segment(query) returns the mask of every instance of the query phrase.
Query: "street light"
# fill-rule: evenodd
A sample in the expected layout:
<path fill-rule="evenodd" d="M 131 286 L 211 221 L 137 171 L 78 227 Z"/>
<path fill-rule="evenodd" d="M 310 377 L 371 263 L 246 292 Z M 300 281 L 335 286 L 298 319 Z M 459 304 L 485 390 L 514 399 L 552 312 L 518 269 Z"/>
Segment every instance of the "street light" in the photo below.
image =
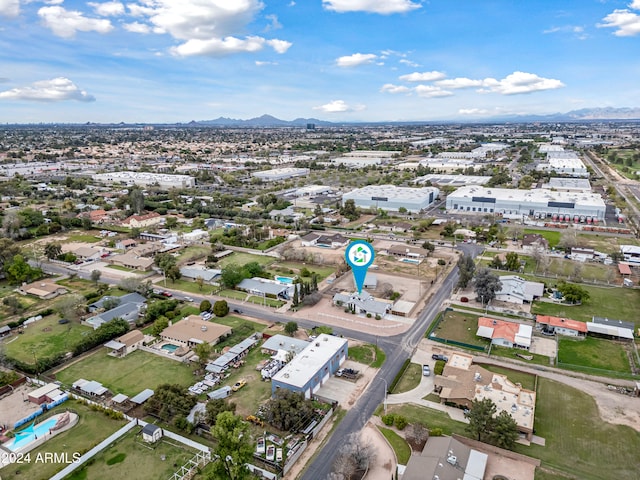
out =
<path fill-rule="evenodd" d="M 388 387 L 386 379 L 382 378 L 381 379 L 385 384 L 384 399 L 383 401 L 384 411 L 385 416 L 387 413 L 387 399 Z"/>

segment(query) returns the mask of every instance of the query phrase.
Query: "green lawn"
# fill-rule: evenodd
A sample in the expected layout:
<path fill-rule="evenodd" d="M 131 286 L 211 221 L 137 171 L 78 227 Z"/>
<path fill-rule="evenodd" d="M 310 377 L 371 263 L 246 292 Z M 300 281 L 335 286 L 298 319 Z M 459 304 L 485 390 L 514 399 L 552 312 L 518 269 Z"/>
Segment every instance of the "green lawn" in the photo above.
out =
<path fill-rule="evenodd" d="M 216 267 L 221 269 L 228 265 L 233 263 L 239 265 L 244 265 L 250 262 L 256 262 L 264 266 L 269 265 L 275 261 L 274 257 L 268 256 L 251 254 L 242 252 L 235 252 L 219 260 Z"/>
<path fill-rule="evenodd" d="M 265 297 L 254 296 L 250 296 L 247 300 L 249 302 L 260 305 L 266 305 L 270 307 L 278 308 L 285 304 L 285 302 L 271 298 Z"/>
<path fill-rule="evenodd" d="M 245 339 L 256 332 L 262 332 L 266 327 L 265 325 L 240 318 L 232 315 L 223 317 L 216 317 L 211 319 L 213 322 L 232 327 L 232 334 L 221 342 L 214 346 L 214 350 L 219 351 L 226 346 L 233 346 Z"/>
<path fill-rule="evenodd" d="M 608 287 L 599 287 L 582 285 L 580 286 L 589 292 L 590 299 L 582 305 L 572 306 L 536 301 L 532 307 L 532 313 L 562 317 L 583 321 L 592 321 L 593 315 L 612 319 L 636 322 L 640 308 L 640 296 L 636 290 L 626 288 Z M 635 325 L 640 326 L 640 322 Z"/>
<path fill-rule="evenodd" d="M 402 376 L 396 386 L 391 393 L 395 393 L 394 394 L 406 392 L 412 390 L 418 386 L 422 377 L 422 365 L 414 363 L 410 363 Z"/>
<path fill-rule="evenodd" d="M 411 455 L 411 448 L 407 442 L 402 437 L 392 430 L 388 428 L 381 427 L 379 426 L 378 428 L 382 434 L 387 440 L 395 452 L 398 464 L 403 465 L 407 464 Z"/>
<path fill-rule="evenodd" d="M 541 230 L 524 228 L 523 233 L 526 234 L 538 234 L 543 236 L 549 243 L 550 248 L 556 247 L 559 243 L 561 238 L 561 232 L 553 230 Z"/>
<path fill-rule="evenodd" d="M 535 389 L 536 380 L 535 375 L 511 369 L 493 365 L 483 365 L 483 367 L 490 371 L 494 373 L 506 375 L 509 380 L 514 383 L 520 383 L 522 386 L 522 388 L 534 391 Z"/>
<path fill-rule="evenodd" d="M 371 366 L 375 368 L 380 368 L 384 362 L 386 357 L 384 352 L 376 346 L 369 344 L 358 346 L 350 347 L 348 351 L 348 358 L 360 363 Z"/>
<path fill-rule="evenodd" d="M 530 352 L 525 352 L 521 350 L 512 348 L 493 345 L 491 348 L 491 355 L 514 359 L 515 360 L 529 364 L 544 365 L 548 366 L 552 364 L 550 358 L 546 356 L 538 354 L 534 354 Z M 534 358 L 531 360 L 526 360 L 522 358 L 517 356 L 518 353 L 524 355 L 531 356 Z"/>
<path fill-rule="evenodd" d="M 82 453 L 86 452 L 123 426 L 125 422 L 111 419 L 102 413 L 90 410 L 87 406 L 76 401 L 70 400 L 55 408 L 53 412 L 62 412 L 69 408 L 79 415 L 79 422 L 69 430 L 59 434 L 30 452 L 32 461 L 27 463 L 9 465 L 0 470 L 2 477 L 7 479 L 14 478 L 45 479 L 49 478 L 66 466 L 66 464 L 51 462 L 34 462 L 38 454 L 42 455 L 53 452 L 60 454 L 65 453 L 71 458 L 75 452 Z"/>
<path fill-rule="evenodd" d="M 517 445 L 516 452 L 542 459 L 542 467 L 547 466 L 566 474 L 570 478 L 578 478 L 582 480 L 600 480 L 604 479 L 637 480 L 640 467 L 640 459 L 637 453 L 640 448 L 640 433 L 629 427 L 604 423 L 600 420 L 596 403 L 590 396 L 566 385 L 541 377 L 538 381 L 535 426 L 536 434 L 546 439 L 546 447 L 532 445 L 528 447 Z"/>
<path fill-rule="evenodd" d="M 394 413 L 404 416 L 410 424 L 418 423 L 430 429 L 437 428 L 442 429 L 443 434 L 448 435 L 455 433 L 465 436 L 469 436 L 465 431 L 466 424 L 452 419 L 447 413 L 427 407 L 418 406 L 413 404 L 404 404 L 400 405 L 388 405 L 388 413 Z M 381 406 L 376 412 L 377 415 L 382 415 L 384 412 Z"/>
<path fill-rule="evenodd" d="M 106 268 L 109 268 L 126 272 L 134 273 L 138 274 L 142 274 L 147 273 L 141 271 L 125 267 L 118 265 L 107 265 Z"/>
<path fill-rule="evenodd" d="M 218 292 L 217 295 L 233 299 L 238 300 L 244 301 L 247 297 L 248 294 L 245 292 L 237 291 L 235 290 L 225 289 Z"/>
<path fill-rule="evenodd" d="M 96 286 L 95 286 L 94 282 L 75 277 L 73 278 L 67 278 L 56 281 L 57 284 L 62 285 L 66 287 L 71 291 L 75 293 L 84 294 L 95 291 Z"/>
<path fill-rule="evenodd" d="M 162 439 L 154 444 L 148 444 L 142 440 L 141 427 L 134 427 L 130 432 L 91 459 L 84 467 L 77 470 L 66 478 L 66 480 L 110 480 L 116 478 L 125 478 L 129 480 L 164 479 L 168 478 L 183 465 L 195 455 L 196 451 L 189 448 L 173 440 Z"/>
<path fill-rule="evenodd" d="M 461 342 L 486 348 L 489 344 L 488 340 L 477 336 L 478 322 L 477 324 L 478 315 L 455 311 L 446 311 L 442 319 L 436 328 L 432 332 L 439 338 Z"/>
<path fill-rule="evenodd" d="M 328 266 L 290 262 L 279 262 L 271 266 L 271 270 L 280 275 L 288 276 L 291 275 L 297 275 L 301 269 L 305 268 L 312 273 L 316 273 L 318 276 L 318 281 L 323 280 L 336 271 L 334 267 Z M 312 277 L 299 277 L 305 281 L 310 281 Z M 287 272 L 293 270 L 293 274 Z"/>
<path fill-rule="evenodd" d="M 178 290 L 191 293 L 198 295 L 203 295 L 212 294 L 216 287 L 204 283 L 201 290 L 199 285 L 194 281 L 183 279 L 179 279 L 174 281 L 170 280 L 167 281 L 167 287 Z M 157 287 L 161 285 L 161 283 L 156 283 Z"/>
<path fill-rule="evenodd" d="M 596 369 L 626 373 L 631 373 L 631 371 L 625 347 L 620 342 L 588 336 L 582 340 L 565 337 L 560 337 L 559 344 L 559 355 L 558 353 L 559 366 L 571 369 L 571 365 L 586 367 L 590 369 Z"/>
<path fill-rule="evenodd" d="M 59 317 L 55 314 L 48 316 L 37 322 L 31 324 L 26 327 L 23 334 L 16 334 L 3 340 L 5 354 L 10 358 L 14 358 L 23 362 L 33 364 L 36 359 L 47 358 L 70 351 L 79 340 L 93 330 L 89 327 L 81 325 L 77 322 L 72 322 L 62 325 L 58 323 Z"/>
<path fill-rule="evenodd" d="M 190 367 L 185 364 L 156 355 L 138 350 L 121 359 L 108 356 L 105 348 L 56 373 L 56 379 L 67 385 L 71 384 L 81 378 L 98 381 L 115 393 L 123 393 L 129 396 L 134 396 L 146 388 L 154 389 L 159 385 L 164 383 L 179 384 L 185 386 L 192 384 L 195 378 Z"/>

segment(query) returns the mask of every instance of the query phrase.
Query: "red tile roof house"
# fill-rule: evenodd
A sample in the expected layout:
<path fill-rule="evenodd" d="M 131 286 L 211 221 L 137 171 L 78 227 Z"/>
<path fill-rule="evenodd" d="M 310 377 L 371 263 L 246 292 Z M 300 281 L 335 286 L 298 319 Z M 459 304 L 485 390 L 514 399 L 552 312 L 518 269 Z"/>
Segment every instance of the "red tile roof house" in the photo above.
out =
<path fill-rule="evenodd" d="M 536 319 L 536 323 L 542 326 L 543 333 L 564 335 L 571 336 L 586 336 L 587 332 L 587 326 L 585 322 L 578 321 L 570 319 L 551 316 L 538 315 Z"/>
<path fill-rule="evenodd" d="M 156 212 L 152 212 L 142 215 L 133 215 L 122 221 L 120 225 L 135 228 L 140 228 L 147 227 L 161 223 L 163 219 L 161 215 Z"/>
<path fill-rule="evenodd" d="M 490 339 L 493 344 L 510 348 L 517 347 L 528 349 L 531 346 L 532 326 L 520 323 L 501 320 L 484 317 L 478 318 L 478 329 L 476 335 Z"/>

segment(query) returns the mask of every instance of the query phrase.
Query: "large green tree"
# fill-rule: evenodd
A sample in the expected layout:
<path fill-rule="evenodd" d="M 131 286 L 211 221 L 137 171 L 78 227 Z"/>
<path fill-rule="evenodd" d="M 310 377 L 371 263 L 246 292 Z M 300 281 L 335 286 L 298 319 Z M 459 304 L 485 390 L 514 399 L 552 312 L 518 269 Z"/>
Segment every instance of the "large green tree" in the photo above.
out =
<path fill-rule="evenodd" d="M 208 480 L 242 480 L 252 477 L 246 465 L 251 459 L 254 452 L 249 433 L 249 425 L 238 416 L 229 411 L 225 411 L 217 415 L 215 426 L 210 430 L 216 442 L 216 446 L 213 450 L 215 460 L 213 464 L 212 471 L 208 476 Z"/>
<path fill-rule="evenodd" d="M 44 252 L 45 256 L 49 259 L 53 259 L 58 257 L 58 256 L 62 254 L 62 251 L 61 244 L 56 242 L 50 242 L 46 244 L 44 248 Z"/>
<path fill-rule="evenodd" d="M 213 308 L 213 312 L 216 317 L 222 317 L 226 316 L 229 312 L 229 308 L 228 304 L 226 300 L 219 300 L 214 303 Z"/>
<path fill-rule="evenodd" d="M 488 398 L 485 398 L 481 400 L 473 400 L 471 407 L 465 414 L 465 416 L 469 421 L 469 422 L 465 429 L 478 441 L 487 441 L 493 428 L 493 418 L 497 411 L 497 407 L 492 400 Z"/>
<path fill-rule="evenodd" d="M 40 277 L 42 273 L 39 269 L 30 266 L 22 255 L 16 254 L 9 263 L 5 265 L 5 274 L 10 283 L 15 284 L 32 281 Z"/>
<path fill-rule="evenodd" d="M 478 299 L 482 301 L 483 305 L 488 303 L 496 297 L 496 293 L 501 290 L 502 284 L 500 281 L 499 276 L 492 272 L 487 268 L 481 268 L 476 273 L 474 281 L 476 295 Z"/>
<path fill-rule="evenodd" d="M 469 255 L 465 254 L 458 259 L 457 265 L 459 269 L 459 275 L 458 288 L 466 288 L 471 280 L 472 280 L 475 269 L 475 264 L 473 258 Z"/>
<path fill-rule="evenodd" d="M 6 267 L 20 251 L 20 247 L 12 240 L 8 238 L 0 238 L 0 274 L 4 274 L 6 271 Z"/>

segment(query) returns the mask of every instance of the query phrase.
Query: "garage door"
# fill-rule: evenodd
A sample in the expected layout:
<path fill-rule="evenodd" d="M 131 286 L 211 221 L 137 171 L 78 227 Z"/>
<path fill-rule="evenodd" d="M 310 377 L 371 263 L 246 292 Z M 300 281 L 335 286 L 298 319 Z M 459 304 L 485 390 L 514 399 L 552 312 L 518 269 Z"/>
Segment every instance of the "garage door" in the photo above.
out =
<path fill-rule="evenodd" d="M 330 374 L 328 371 L 323 378 L 321 383 L 323 384 L 330 378 Z"/>

